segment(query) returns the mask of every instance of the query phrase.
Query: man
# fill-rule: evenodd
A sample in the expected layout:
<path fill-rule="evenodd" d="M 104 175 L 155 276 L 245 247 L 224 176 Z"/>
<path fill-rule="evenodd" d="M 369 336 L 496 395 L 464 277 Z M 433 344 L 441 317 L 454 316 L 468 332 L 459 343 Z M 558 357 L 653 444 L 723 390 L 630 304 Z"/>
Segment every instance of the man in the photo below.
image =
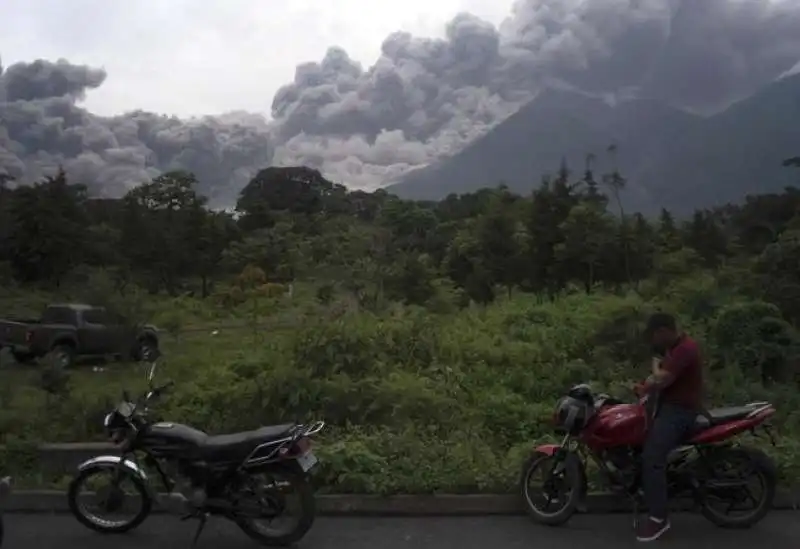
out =
<path fill-rule="evenodd" d="M 641 388 L 646 392 L 658 394 L 657 408 L 643 448 L 642 480 L 645 502 L 649 510 L 649 517 L 641 523 L 637 535 L 638 541 L 655 541 L 669 529 L 666 466 L 669 453 L 689 436 L 698 414 L 702 413 L 704 388 L 702 364 L 697 344 L 686 335 L 678 331 L 674 317 L 665 313 L 656 313 L 651 316 L 647 324 L 646 333 L 656 353 L 664 358 L 655 358 L 652 365 L 653 371 Z"/>

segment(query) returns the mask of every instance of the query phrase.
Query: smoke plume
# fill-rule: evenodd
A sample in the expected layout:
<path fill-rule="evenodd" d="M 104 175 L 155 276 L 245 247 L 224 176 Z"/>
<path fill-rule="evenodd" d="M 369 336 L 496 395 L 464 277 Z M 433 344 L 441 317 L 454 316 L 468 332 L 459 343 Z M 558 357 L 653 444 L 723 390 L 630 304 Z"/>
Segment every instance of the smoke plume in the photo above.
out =
<path fill-rule="evenodd" d="M 194 170 L 217 200 L 228 203 L 252 173 L 270 162 L 277 165 L 302 164 L 321 169 L 326 176 L 352 187 L 373 188 L 392 181 L 411 168 L 416 168 L 457 151 L 507 117 L 549 83 L 567 84 L 590 93 L 645 96 L 696 112 L 715 112 L 764 86 L 795 66 L 800 58 L 800 2 L 788 0 L 517 0 L 508 19 L 497 27 L 466 13 L 451 20 L 442 39 L 419 38 L 400 31 L 385 38 L 378 61 L 366 70 L 339 47 L 331 47 L 321 61 L 298 65 L 293 82 L 282 87 L 271 101 L 272 121 L 244 113 L 185 121 L 140 111 L 109 118 L 92 115 L 77 104 L 86 91 L 103 84 L 104 72 L 63 61 L 11 65 L 0 78 L 0 165 L 16 177 L 31 179 L 61 163 L 71 173 L 97 191 L 112 195 L 172 166 Z"/>
<path fill-rule="evenodd" d="M 31 63 L 17 63 L 3 71 L 0 64 L 0 170 L 21 183 L 35 181 L 63 167 L 72 181 L 86 184 L 93 195 L 114 197 L 166 170 L 181 168 L 191 170 L 199 176 L 202 192 L 218 205 L 228 205 L 257 170 L 267 164 L 271 158 L 270 131 L 265 118 L 255 114 L 235 112 L 220 116 L 186 120 L 139 111 L 112 117 L 96 116 L 77 105 L 87 91 L 100 86 L 106 78 L 105 71 L 71 64 L 64 60 L 53 62 L 38 60 Z"/>

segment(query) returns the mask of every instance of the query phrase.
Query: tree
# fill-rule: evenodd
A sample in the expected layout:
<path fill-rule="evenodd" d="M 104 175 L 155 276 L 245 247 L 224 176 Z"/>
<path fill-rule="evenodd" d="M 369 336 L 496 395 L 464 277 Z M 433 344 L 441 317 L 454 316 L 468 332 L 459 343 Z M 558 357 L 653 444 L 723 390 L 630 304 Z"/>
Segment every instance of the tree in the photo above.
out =
<path fill-rule="evenodd" d="M 658 238 L 660 251 L 664 253 L 669 253 L 679 250 L 682 246 L 681 238 L 673 217 L 670 212 L 662 208 L 659 218 L 657 234 Z"/>
<path fill-rule="evenodd" d="M 23 282 L 51 282 L 58 286 L 66 273 L 85 259 L 87 215 L 85 210 L 86 188 L 79 185 L 68 185 L 64 171 L 60 169 L 56 176 L 47 178 L 41 183 L 16 189 L 9 200 L 10 224 L 8 228 L 7 252 L 15 276 Z"/>
<path fill-rule="evenodd" d="M 555 258 L 563 267 L 570 277 L 581 281 L 587 294 L 591 292 L 594 285 L 602 280 L 604 259 L 613 256 L 612 249 L 614 239 L 613 224 L 603 205 L 588 200 L 573 207 L 566 218 L 559 227 L 564 235 L 564 240 L 555 247 Z"/>
<path fill-rule="evenodd" d="M 800 271 L 798 267 L 800 263 L 800 215 L 795 220 L 792 227 L 781 234 L 776 242 L 767 246 L 757 260 L 756 269 L 760 276 L 761 286 L 765 299 L 770 302 L 778 304 L 785 315 L 795 322 L 800 321 Z"/>
<path fill-rule="evenodd" d="M 170 294 L 176 294 L 181 279 L 193 274 L 202 278 L 202 293 L 207 294 L 209 280 L 220 261 L 222 253 L 234 231 L 224 214 L 212 214 L 205 208 L 206 199 L 196 193 L 197 180 L 193 174 L 180 171 L 164 173 L 152 181 L 134 189 L 125 196 L 120 239 L 130 268 L 143 274 L 149 280 L 151 289 L 163 288 Z"/>
<path fill-rule="evenodd" d="M 684 244 L 694 249 L 703 259 L 706 266 L 713 268 L 718 266 L 722 257 L 726 256 L 729 248 L 727 239 L 712 213 L 707 211 L 696 211 L 684 230 Z"/>
<path fill-rule="evenodd" d="M 522 283 L 527 274 L 524 270 L 524 256 L 527 240 L 523 226 L 516 219 L 508 209 L 503 207 L 502 202 L 498 199 L 494 204 L 490 212 L 479 220 L 476 236 L 479 256 L 479 260 L 483 265 L 483 270 L 487 274 L 489 283 L 504 286 L 509 295 L 514 287 Z"/>
<path fill-rule="evenodd" d="M 309 215 L 320 212 L 341 213 L 346 209 L 343 198 L 347 190 L 341 185 L 335 184 L 324 178 L 318 170 L 302 167 L 291 167 L 283 168 L 271 167 L 262 170 L 243 188 L 236 205 L 236 211 L 240 213 L 242 227 L 246 230 L 268 227 L 274 223 L 273 212 L 287 211 L 292 213 Z"/>
<path fill-rule="evenodd" d="M 529 247 L 527 257 L 527 268 L 529 275 L 528 288 L 535 292 L 547 291 L 552 296 L 565 285 L 566 279 L 562 269 L 556 264 L 555 247 L 564 240 L 559 228 L 569 214 L 573 206 L 577 204 L 578 198 L 574 191 L 574 186 L 569 183 L 569 171 L 563 162 L 558 177 L 552 183 L 548 178 L 544 178 L 540 187 L 533 194 L 529 203 L 524 222 L 529 239 Z"/>

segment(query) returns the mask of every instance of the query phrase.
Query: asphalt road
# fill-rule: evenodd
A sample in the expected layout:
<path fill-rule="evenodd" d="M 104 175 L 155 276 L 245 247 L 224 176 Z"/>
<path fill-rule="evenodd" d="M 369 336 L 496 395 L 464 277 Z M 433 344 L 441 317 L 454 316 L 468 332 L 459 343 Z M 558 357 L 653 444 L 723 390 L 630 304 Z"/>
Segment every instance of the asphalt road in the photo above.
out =
<path fill-rule="evenodd" d="M 567 527 L 551 528 L 539 526 L 522 517 L 438 518 L 319 518 L 309 534 L 299 545 L 299 549 L 449 549 L 573 549 L 580 546 L 589 549 L 613 549 L 641 546 L 634 538 L 630 515 L 579 515 Z M 94 533 L 84 528 L 67 515 L 34 515 L 7 514 L 5 548 L 35 547 L 42 549 L 77 547 L 84 549 L 189 548 L 196 524 L 163 515 L 150 517 L 139 529 L 131 533 L 110 537 Z M 694 549 L 717 547 L 736 549 L 763 547 L 771 549 L 798 549 L 800 545 L 800 512 L 775 512 L 758 526 L 746 531 L 731 531 L 715 528 L 697 515 L 680 515 L 673 517 L 673 528 L 655 546 L 669 548 Z M 211 519 L 197 545 L 198 549 L 243 549 L 258 547 L 234 526 L 221 519 Z"/>

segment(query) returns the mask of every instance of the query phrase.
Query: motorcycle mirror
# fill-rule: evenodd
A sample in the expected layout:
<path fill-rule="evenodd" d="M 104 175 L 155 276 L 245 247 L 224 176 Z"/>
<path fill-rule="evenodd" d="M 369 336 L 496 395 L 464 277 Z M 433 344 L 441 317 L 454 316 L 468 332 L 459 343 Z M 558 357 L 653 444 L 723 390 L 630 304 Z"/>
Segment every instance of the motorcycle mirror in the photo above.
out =
<path fill-rule="evenodd" d="M 129 393 L 127 390 L 123 390 L 123 401 L 126 402 L 130 402 L 131 400 Z"/>

